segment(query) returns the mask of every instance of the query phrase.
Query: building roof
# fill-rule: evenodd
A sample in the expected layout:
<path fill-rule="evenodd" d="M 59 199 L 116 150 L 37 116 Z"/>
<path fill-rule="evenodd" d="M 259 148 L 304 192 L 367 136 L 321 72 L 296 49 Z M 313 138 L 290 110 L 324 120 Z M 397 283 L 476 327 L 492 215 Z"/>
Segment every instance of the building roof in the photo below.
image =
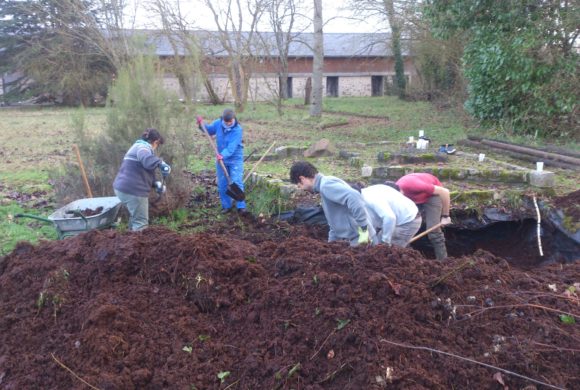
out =
<path fill-rule="evenodd" d="M 324 57 L 392 57 L 392 52 L 390 45 L 390 34 L 386 33 L 324 33 Z M 173 56 L 177 50 L 177 55 L 184 55 L 188 52 L 184 48 L 185 34 L 175 34 L 168 35 L 160 30 L 132 30 L 131 35 L 145 35 L 147 42 L 154 47 L 155 53 L 159 56 Z M 206 53 L 217 57 L 229 55 L 220 42 L 218 32 L 202 31 L 188 31 L 187 36 L 200 42 Z M 251 50 L 252 54 L 260 56 L 278 56 L 279 52 L 276 46 L 276 37 L 274 32 L 261 32 L 255 35 L 257 43 L 253 44 Z M 312 50 L 314 39 L 314 33 L 298 33 L 293 36 L 289 49 L 289 57 L 312 57 Z M 230 34 L 229 39 L 233 46 L 246 44 L 250 33 L 242 32 L 242 36 L 236 45 L 234 33 Z M 403 40 L 403 56 L 410 56 L 410 40 Z"/>

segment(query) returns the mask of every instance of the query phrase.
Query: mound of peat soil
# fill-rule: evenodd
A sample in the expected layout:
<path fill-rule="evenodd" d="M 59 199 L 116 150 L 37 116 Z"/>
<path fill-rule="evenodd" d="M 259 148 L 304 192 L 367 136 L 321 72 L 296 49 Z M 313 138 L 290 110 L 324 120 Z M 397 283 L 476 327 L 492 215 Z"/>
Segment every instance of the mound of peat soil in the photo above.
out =
<path fill-rule="evenodd" d="M 247 229 L 183 235 L 155 226 L 141 232 L 92 231 L 73 238 L 33 246 L 21 242 L 13 252 L 0 260 L 0 389 L 85 389 L 84 381 L 99 389 L 353 389 L 392 388 L 398 389 L 503 388 L 501 382 L 513 389 L 543 387 L 538 382 L 569 389 L 580 388 L 578 357 L 580 353 L 579 300 L 571 286 L 579 282 L 580 264 L 558 264 L 523 272 L 485 251 L 440 263 L 422 258 L 418 251 L 382 246 L 352 249 L 341 243 L 325 243 L 320 232 L 303 226 L 274 229 L 258 222 L 246 223 Z M 463 358 L 490 365 L 485 367 Z"/>
<path fill-rule="evenodd" d="M 580 221 L 580 190 L 578 190 L 554 199 L 553 202 L 555 206 L 564 210 L 565 210 L 567 216 L 574 222 Z"/>

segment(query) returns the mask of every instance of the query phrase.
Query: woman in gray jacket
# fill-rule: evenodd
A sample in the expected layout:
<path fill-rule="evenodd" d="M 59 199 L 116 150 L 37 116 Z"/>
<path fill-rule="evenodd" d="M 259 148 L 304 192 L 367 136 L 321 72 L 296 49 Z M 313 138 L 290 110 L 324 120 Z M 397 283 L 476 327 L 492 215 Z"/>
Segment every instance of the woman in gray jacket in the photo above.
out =
<path fill-rule="evenodd" d="M 154 154 L 159 145 L 164 144 L 164 139 L 156 129 L 148 129 L 142 134 L 141 138 L 134 143 L 125 155 L 118 173 L 114 181 L 113 186 L 115 194 L 125 205 L 130 213 L 129 228 L 134 231 L 141 230 L 148 226 L 148 206 L 149 204 L 148 197 L 150 190 L 154 187 L 155 179 L 155 169 L 159 168 L 163 177 L 168 176 L 172 168 L 160 158 Z M 163 191 L 163 188 L 159 188 L 158 192 Z"/>

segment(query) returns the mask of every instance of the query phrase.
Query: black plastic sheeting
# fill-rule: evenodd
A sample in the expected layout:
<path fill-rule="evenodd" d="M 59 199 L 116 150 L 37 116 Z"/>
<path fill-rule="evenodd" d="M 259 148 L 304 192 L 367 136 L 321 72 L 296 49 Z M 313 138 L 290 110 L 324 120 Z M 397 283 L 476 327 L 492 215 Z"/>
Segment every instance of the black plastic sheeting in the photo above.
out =
<path fill-rule="evenodd" d="M 543 256 L 540 256 L 537 237 L 537 220 L 521 215 L 519 220 L 515 215 L 489 208 L 483 216 L 468 213 L 453 216 L 455 224 L 447 226 L 444 229 L 449 255 L 455 257 L 469 255 L 480 249 L 485 250 L 512 263 L 524 266 L 535 266 L 555 262 L 569 262 L 580 260 L 580 244 L 548 220 L 541 225 L 541 236 Z M 316 207 L 302 207 L 280 214 L 277 218 L 293 223 L 302 223 L 312 225 L 328 225 L 321 206 Z M 411 246 L 420 251 L 427 257 L 434 258 L 434 254 L 428 238 L 424 237 Z M 420 231 L 424 231 L 424 224 Z"/>

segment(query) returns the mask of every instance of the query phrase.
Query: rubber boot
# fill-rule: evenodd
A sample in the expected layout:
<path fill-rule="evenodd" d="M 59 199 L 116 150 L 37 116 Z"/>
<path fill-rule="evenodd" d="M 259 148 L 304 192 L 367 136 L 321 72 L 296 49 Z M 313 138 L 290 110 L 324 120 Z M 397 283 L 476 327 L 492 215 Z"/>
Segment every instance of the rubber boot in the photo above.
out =
<path fill-rule="evenodd" d="M 444 243 L 442 243 L 438 245 L 434 245 L 433 247 L 435 254 L 437 260 L 443 260 L 447 258 L 447 252 L 446 247 Z"/>

